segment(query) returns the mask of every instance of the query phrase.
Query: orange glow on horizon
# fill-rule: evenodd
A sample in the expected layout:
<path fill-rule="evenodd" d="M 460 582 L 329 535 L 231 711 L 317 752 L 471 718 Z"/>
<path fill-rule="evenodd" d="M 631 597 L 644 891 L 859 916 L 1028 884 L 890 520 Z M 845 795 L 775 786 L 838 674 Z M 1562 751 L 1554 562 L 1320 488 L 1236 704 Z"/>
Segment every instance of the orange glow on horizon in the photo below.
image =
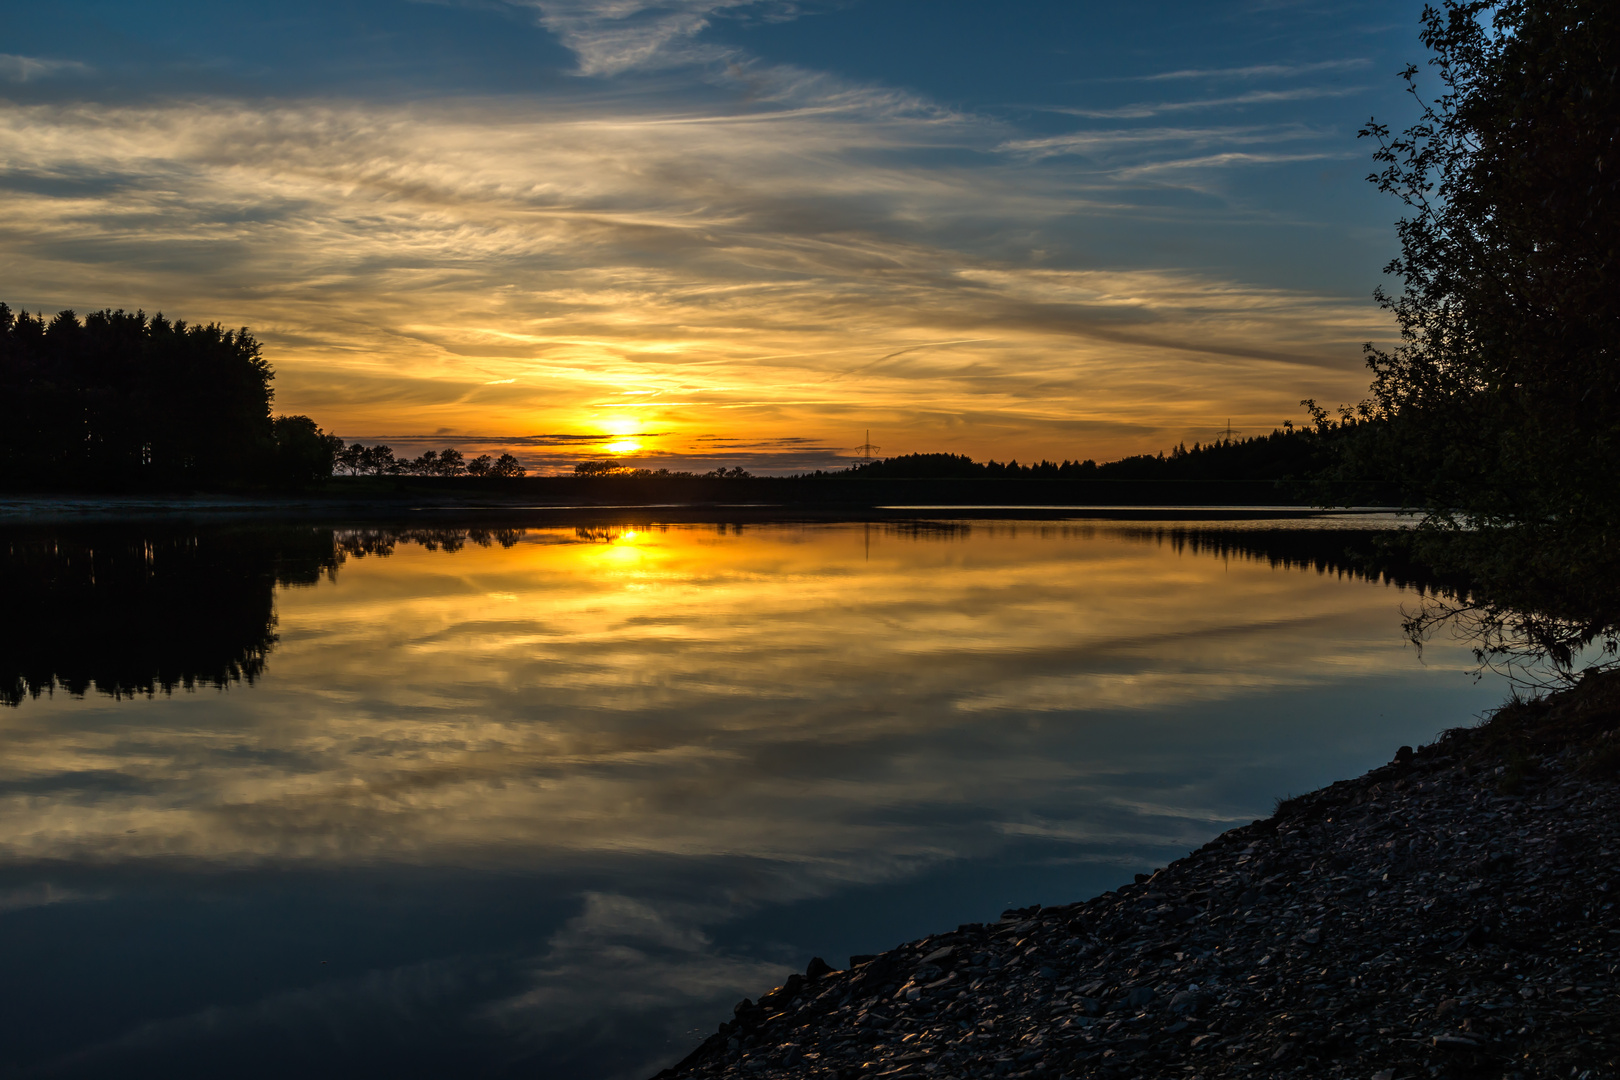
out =
<path fill-rule="evenodd" d="M 886 455 L 947 450 L 981 460 L 1108 459 L 1208 440 L 1228 421 L 1254 435 L 1301 416 L 1299 399 L 1358 400 L 1366 391 L 1361 342 L 1389 338 L 1388 317 L 1362 295 L 1272 284 L 1243 275 L 1008 252 L 1004 238 L 1036 234 L 1074 212 L 1075 189 L 1027 185 L 1028 166 L 1002 153 L 1003 131 L 897 120 L 889 110 L 712 111 L 698 127 L 656 102 L 626 112 L 583 105 L 553 116 L 516 101 L 406 105 L 296 101 L 259 106 L 220 101 L 96 107 L 43 103 L 8 108 L 0 119 L 0 140 L 40 175 L 124 176 L 104 193 L 5 192 L 8 264 L 41 309 L 127 307 L 252 328 L 277 372 L 276 411 L 308 415 L 341 438 L 427 449 L 444 432 L 480 434 L 478 453 L 512 450 L 533 470 L 638 450 L 702 472 L 714 464 L 790 469 L 831 466 L 870 430 Z M 927 162 L 871 164 L 872 150 L 896 144 L 993 149 L 982 172 L 940 172 Z M 857 239 L 775 210 L 783 206 L 863 206 L 874 224 Z M 170 258 L 174 237 L 234 236 Z M 217 152 L 247 131 L 259 132 L 246 158 Z"/>

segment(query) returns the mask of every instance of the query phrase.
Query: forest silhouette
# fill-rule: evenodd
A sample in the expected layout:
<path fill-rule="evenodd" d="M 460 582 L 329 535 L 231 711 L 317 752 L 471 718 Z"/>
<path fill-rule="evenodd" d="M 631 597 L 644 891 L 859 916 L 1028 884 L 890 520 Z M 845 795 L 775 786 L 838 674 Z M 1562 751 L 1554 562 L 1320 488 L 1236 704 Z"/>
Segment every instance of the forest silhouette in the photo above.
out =
<path fill-rule="evenodd" d="M 0 426 L 0 486 L 13 489 L 104 490 L 165 488 L 300 487 L 326 480 L 341 444 L 306 416 L 271 416 L 273 370 L 251 332 L 121 311 L 97 311 L 81 320 L 69 309 L 48 320 L 0 305 L 0 399 L 6 402 L 6 423 Z"/>

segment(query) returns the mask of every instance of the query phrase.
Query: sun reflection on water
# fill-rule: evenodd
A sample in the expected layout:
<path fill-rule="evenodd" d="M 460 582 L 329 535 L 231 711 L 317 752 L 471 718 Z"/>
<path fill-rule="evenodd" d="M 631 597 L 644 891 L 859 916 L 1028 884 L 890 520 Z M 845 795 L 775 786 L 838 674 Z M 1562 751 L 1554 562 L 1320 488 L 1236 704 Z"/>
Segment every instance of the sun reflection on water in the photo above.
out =
<path fill-rule="evenodd" d="M 1174 728 L 1187 710 L 1410 673 L 1415 663 L 1400 641 L 1396 590 L 1338 577 L 1198 554 L 1093 525 L 980 526 L 903 532 L 850 526 L 529 530 L 508 547 L 471 545 L 452 552 L 401 542 L 389 557 L 350 560 L 329 584 L 278 592 L 279 643 L 258 686 L 135 703 L 55 696 L 0 714 L 7 777 L 34 785 L 68 774 L 123 778 L 60 800 L 0 792 L 0 855 L 16 858 L 181 854 L 216 859 L 508 860 L 595 850 L 807 860 L 836 875 L 884 873 L 895 858 L 950 857 L 976 845 L 954 825 L 925 828 L 880 823 L 886 806 L 929 807 L 940 822 L 1020 817 L 1017 807 L 1097 784 L 1119 766 L 1091 744 L 1124 736 L 1119 720 L 1177 732 L 1160 766 L 1198 770 L 1197 748 L 1244 732 Z M 1237 809 L 1212 794 L 1174 830 L 1194 836 Z M 1104 835 L 1110 814 L 1076 805 L 1080 832 Z"/>

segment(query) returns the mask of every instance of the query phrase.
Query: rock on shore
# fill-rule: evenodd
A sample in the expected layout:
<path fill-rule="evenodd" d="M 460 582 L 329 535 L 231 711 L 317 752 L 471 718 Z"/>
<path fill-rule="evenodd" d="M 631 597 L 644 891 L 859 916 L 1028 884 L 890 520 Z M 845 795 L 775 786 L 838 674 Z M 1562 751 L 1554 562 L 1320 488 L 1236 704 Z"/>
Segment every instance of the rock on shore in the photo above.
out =
<path fill-rule="evenodd" d="M 1614 994 L 1620 962 L 1620 736 L 1620 673 L 1587 677 L 1576 689 L 1542 701 L 1509 705 L 1482 727 L 1455 731 L 1415 753 L 1404 747 L 1391 765 L 1282 804 L 1274 818 L 1232 831 L 1154 874 L 1080 904 L 1008 911 L 997 924 L 970 924 L 831 970 L 820 961 L 755 1002 L 745 1000 L 718 1033 L 660 1078 L 1083 1077 L 1347 1076 L 1386 1080 L 1435 1076 L 1614 1077 L 1620 1057 L 1620 1001 Z"/>

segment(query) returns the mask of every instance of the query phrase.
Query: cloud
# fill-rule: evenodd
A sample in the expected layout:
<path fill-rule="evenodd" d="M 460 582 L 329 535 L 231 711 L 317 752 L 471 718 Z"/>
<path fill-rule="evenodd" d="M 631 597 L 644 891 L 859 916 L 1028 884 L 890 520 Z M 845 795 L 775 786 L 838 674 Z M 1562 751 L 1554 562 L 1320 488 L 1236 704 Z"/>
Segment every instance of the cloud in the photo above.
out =
<path fill-rule="evenodd" d="M 1001 151 L 1037 158 L 1066 154 L 1102 157 L 1161 152 L 1164 147 L 1193 148 L 1245 146 L 1289 142 L 1325 140 L 1325 132 L 1299 124 L 1269 126 L 1177 127 L 1158 126 L 1088 130 L 1041 137 L 1011 139 L 997 147 Z"/>
<path fill-rule="evenodd" d="M 695 39 L 715 18 L 747 9 L 763 9 L 766 17 L 787 18 L 796 12 L 796 5 L 778 0 L 529 0 L 540 12 L 540 23 L 577 55 L 581 75 L 610 76 L 633 70 L 721 60 L 733 55 L 730 51 L 697 44 Z"/>
<path fill-rule="evenodd" d="M 1350 58 L 1301 64 L 1266 64 L 1232 68 L 1208 69 L 1187 69 L 1129 77 L 1124 81 L 1163 81 L 1197 79 L 1245 79 L 1269 77 L 1290 77 L 1327 71 L 1348 70 L 1368 67 L 1372 61 L 1367 58 Z"/>
<path fill-rule="evenodd" d="M 1325 98 L 1345 97 L 1364 92 L 1366 87 L 1302 87 L 1279 90 L 1258 90 L 1231 96 L 1168 102 L 1144 102 L 1115 107 L 1098 109 L 1052 107 L 1047 111 L 1098 119 L 1141 119 L 1171 113 L 1208 109 L 1282 103 Z"/>
<path fill-rule="evenodd" d="M 277 595 L 279 643 L 267 678 L 249 692 L 209 698 L 210 729 L 198 733 L 191 707 L 156 708 L 131 727 L 127 702 L 38 701 L 6 714 L 6 788 L 0 788 L 0 852 L 9 862 L 190 859 L 219 864 L 362 865 L 367 863 L 571 868 L 746 859 L 774 875 L 749 887 L 752 899 L 803 897 L 994 849 L 998 839 L 978 828 L 988 807 L 1003 817 L 1084 792 L 1136 793 L 1140 780 L 1083 750 L 1088 730 L 1143 702 L 1187 708 L 1167 757 L 1165 732 L 1125 724 L 1116 733 L 1160 771 L 1200 784 L 1208 763 L 1200 737 L 1264 746 L 1270 735 L 1207 727 L 1215 703 L 1276 688 L 1311 689 L 1408 670 L 1412 658 L 1390 634 L 1390 594 L 1315 574 L 1279 575 L 1267 562 L 1167 546 L 1163 531 L 1043 522 L 1016 544 L 1017 528 L 999 524 L 954 529 L 947 544 L 928 544 L 896 527 L 794 526 L 749 531 L 717 545 L 711 526 L 643 530 L 634 537 L 582 537 L 572 528 L 528 531 L 515 546 L 433 553 L 403 541 L 391 560 L 359 560 L 338 572 L 343 587 L 288 590 Z M 590 935 L 681 952 L 705 948 L 694 928 L 717 916 L 604 900 L 590 908 Z M 125 779 L 41 797 L 39 780 L 89 774 Z M 1067 718 L 1047 728 L 1007 725 L 1007 711 Z M 1101 825 L 1134 836 L 1149 825 L 1105 815 Z M 427 591 L 400 587 L 400 574 L 434 583 Z M 1468 666 L 1463 648 L 1430 660 Z M 870 540 L 872 561 L 849 561 Z"/>
<path fill-rule="evenodd" d="M 65 889 L 48 882 L 41 882 L 22 886 L 0 889 L 0 915 L 16 911 L 68 902 L 75 902 L 99 898 L 94 895 L 71 889 Z"/>
<path fill-rule="evenodd" d="M 1269 153 L 1227 152 L 1219 154 L 1183 159 L 1150 163 L 1119 170 L 1117 174 L 1122 178 L 1133 178 L 1175 171 L 1202 170 L 1234 167 L 1285 164 L 1333 159 L 1344 159 L 1355 156 L 1347 153 L 1283 154 Z"/>
<path fill-rule="evenodd" d="M 583 911 L 552 936 L 546 953 L 533 963 L 531 989 L 491 1007 L 490 1013 L 510 1023 L 521 1018 L 524 1028 L 534 1034 L 586 1026 L 601 1015 L 653 1009 L 736 995 L 741 990 L 780 983 L 792 970 L 784 965 L 717 951 L 700 925 L 736 913 L 721 906 L 654 902 L 615 893 L 588 890 L 583 897 Z"/>
<path fill-rule="evenodd" d="M 1304 395 L 1349 400 L 1363 389 L 1359 342 L 1381 336 L 1383 320 L 1370 302 L 1174 269 L 1105 269 L 1085 238 L 1099 221 L 1130 222 L 1138 237 L 1242 223 L 1248 245 L 1277 222 L 1221 176 L 1311 159 L 1321 136 L 1305 127 L 1179 127 L 1021 139 L 998 122 L 942 111 L 888 92 L 807 83 L 789 100 L 706 108 L 489 99 L 430 104 L 234 103 L 15 105 L 0 116 L 0 250 L 29 294 L 6 297 L 13 306 L 136 307 L 254 327 L 279 370 L 277 408 L 309 414 L 349 438 L 416 433 L 437 449 L 448 432 L 565 433 L 579 442 L 529 459 L 565 469 L 633 414 L 638 431 L 662 433 L 644 452 L 665 462 L 708 460 L 692 437 L 722 431 L 757 441 L 789 431 L 824 449 L 856 444 L 869 426 L 894 450 L 948 448 L 980 456 L 1097 456 L 1159 449 L 1227 414 L 1251 428 L 1280 422 Z M 1147 177 L 1155 190 L 1196 192 L 1198 202 L 1140 198 Z M 1199 365 L 1198 394 L 1186 393 L 1188 364 Z"/>
<path fill-rule="evenodd" d="M 80 62 L 0 53 L 0 80 L 16 83 L 25 83 L 61 74 L 81 75 L 92 71 L 89 66 Z"/>

